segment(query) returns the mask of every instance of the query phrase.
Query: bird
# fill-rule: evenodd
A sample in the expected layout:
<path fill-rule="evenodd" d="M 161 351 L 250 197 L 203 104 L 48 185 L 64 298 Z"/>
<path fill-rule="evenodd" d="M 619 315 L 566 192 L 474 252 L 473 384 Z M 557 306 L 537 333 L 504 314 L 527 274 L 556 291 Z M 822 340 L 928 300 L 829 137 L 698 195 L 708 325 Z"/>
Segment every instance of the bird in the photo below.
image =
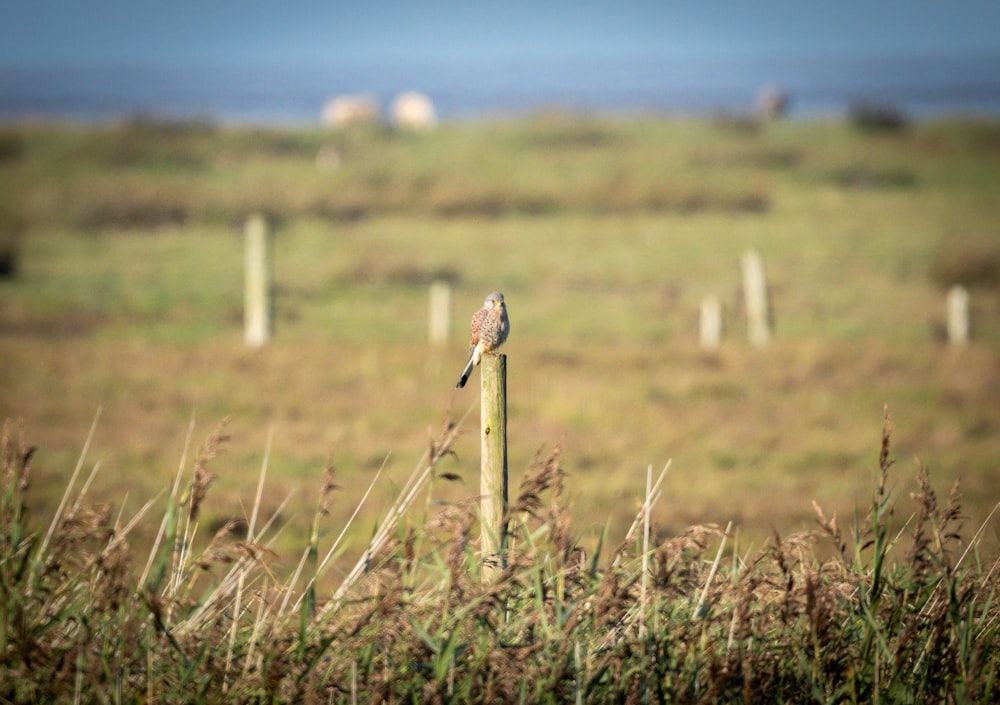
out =
<path fill-rule="evenodd" d="M 471 322 L 470 348 L 468 361 L 457 383 L 456 388 L 464 387 L 474 367 L 479 364 L 483 354 L 496 352 L 501 345 L 506 341 L 510 331 L 510 324 L 503 294 L 495 290 L 487 296 L 482 307 L 473 314 Z"/>

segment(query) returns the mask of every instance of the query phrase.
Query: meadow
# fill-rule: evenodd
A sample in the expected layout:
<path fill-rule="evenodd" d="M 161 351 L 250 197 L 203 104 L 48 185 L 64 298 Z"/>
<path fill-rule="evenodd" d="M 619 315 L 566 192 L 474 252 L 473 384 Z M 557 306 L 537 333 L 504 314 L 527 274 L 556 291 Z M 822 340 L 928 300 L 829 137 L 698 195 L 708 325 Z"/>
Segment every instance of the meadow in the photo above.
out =
<path fill-rule="evenodd" d="M 955 120 L 868 131 L 850 123 L 537 116 L 522 120 L 448 125 L 425 135 L 385 130 L 263 129 L 137 119 L 111 125 L 10 125 L 0 130 L 3 228 L 10 269 L 0 281 L 0 416 L 7 417 L 5 487 L 5 515 L 5 661 L 8 676 L 45 662 L 66 701 L 95 683 L 168 701 L 194 687 L 203 701 L 289 699 L 492 699 L 626 701 L 630 698 L 867 701 L 875 694 L 993 693 L 997 672 L 993 561 L 1000 543 L 995 476 L 1000 459 L 1000 221 L 1000 124 Z M 513 324 L 508 353 L 509 452 L 517 544 L 500 587 L 477 586 L 473 504 L 478 488 L 478 384 L 452 389 L 465 358 L 467 318 L 493 289 L 504 291 Z M 242 344 L 243 222 L 263 212 L 274 229 L 276 336 L 264 349 Z M 763 349 L 745 342 L 738 258 L 751 247 L 764 257 L 775 335 Z M 95 653 L 58 625 L 85 609 L 78 600 L 104 582 L 119 588 L 91 618 L 108 639 Z M 973 340 L 960 348 L 944 343 L 944 293 L 958 282 L 972 292 Z M 444 347 L 427 341 L 428 287 L 439 279 L 453 286 L 453 333 Z M 708 293 L 724 300 L 726 333 L 718 351 L 698 347 L 698 306 Z M 392 511 L 429 454 L 434 470 L 397 526 Z M 394 531 L 361 580 L 351 572 L 382 526 Z M 144 665 L 124 662 L 112 632 L 136 638 Z M 657 501 L 647 503 L 646 482 L 670 461 Z M 4 697 L 46 699 L 39 682 Z M 893 468 L 886 458 L 885 408 L 892 417 Z M 29 615 L 37 632 L 14 630 L 13 614 Z M 792 665 L 764 645 L 772 641 L 798 657 Z M 638 514 L 653 548 L 641 549 Z M 670 671 L 649 676 L 652 663 L 671 663 Z M 535 684 L 510 682 L 520 668 Z"/>

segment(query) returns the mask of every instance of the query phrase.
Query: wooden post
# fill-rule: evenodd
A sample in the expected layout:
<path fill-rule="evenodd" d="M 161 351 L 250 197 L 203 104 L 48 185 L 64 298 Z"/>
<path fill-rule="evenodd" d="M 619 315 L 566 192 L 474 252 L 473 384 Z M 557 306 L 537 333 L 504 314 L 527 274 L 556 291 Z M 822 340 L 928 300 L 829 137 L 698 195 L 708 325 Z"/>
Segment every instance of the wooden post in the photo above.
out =
<path fill-rule="evenodd" d="M 263 216 L 258 213 L 249 218 L 245 226 L 245 343 L 251 346 L 261 346 L 268 342 L 272 334 L 272 280 L 270 239 L 267 224 Z"/>
<path fill-rule="evenodd" d="M 969 321 L 969 297 L 968 290 L 959 285 L 955 285 L 948 292 L 946 301 L 947 315 L 947 331 L 949 343 L 953 345 L 963 345 L 968 343 L 970 326 Z"/>
<path fill-rule="evenodd" d="M 481 503 L 481 541 L 483 558 L 482 579 L 484 584 L 493 584 L 499 579 L 505 566 L 506 532 L 505 516 L 508 500 L 506 379 L 506 354 L 485 354 L 481 362 Z"/>
<path fill-rule="evenodd" d="M 432 283 L 430 289 L 429 318 L 429 337 L 431 345 L 441 345 L 447 342 L 450 331 L 451 289 L 447 282 L 439 280 Z"/>
<path fill-rule="evenodd" d="M 708 295 L 702 301 L 700 311 L 700 344 L 702 348 L 712 350 L 719 348 L 722 332 L 722 305 L 720 299 L 714 295 Z"/>
<path fill-rule="evenodd" d="M 769 340 L 770 336 L 768 314 L 769 309 L 767 297 L 766 281 L 761 257 L 756 251 L 750 250 L 742 256 L 743 287 L 748 323 L 748 336 L 751 343 L 757 346 L 764 346 Z"/>

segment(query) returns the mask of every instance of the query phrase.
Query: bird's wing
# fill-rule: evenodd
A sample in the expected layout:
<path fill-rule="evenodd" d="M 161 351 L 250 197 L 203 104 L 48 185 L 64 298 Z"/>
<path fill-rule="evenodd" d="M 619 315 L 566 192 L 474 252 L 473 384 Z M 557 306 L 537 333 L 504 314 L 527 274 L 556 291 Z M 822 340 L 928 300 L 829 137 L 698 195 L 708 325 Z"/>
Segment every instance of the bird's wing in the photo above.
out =
<path fill-rule="evenodd" d="M 471 320 L 470 350 L 476 346 L 480 339 L 480 332 L 489 310 L 485 308 L 481 308 L 474 314 Z"/>

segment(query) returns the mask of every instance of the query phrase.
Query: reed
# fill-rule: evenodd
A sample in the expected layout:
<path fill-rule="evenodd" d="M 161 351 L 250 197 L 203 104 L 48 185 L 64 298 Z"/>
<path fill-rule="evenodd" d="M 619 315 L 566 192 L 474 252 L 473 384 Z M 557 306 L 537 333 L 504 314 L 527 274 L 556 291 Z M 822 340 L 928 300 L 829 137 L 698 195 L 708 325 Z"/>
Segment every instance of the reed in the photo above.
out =
<path fill-rule="evenodd" d="M 652 511 L 667 471 L 654 483 L 650 470 L 636 525 L 612 553 L 587 555 L 570 534 L 560 447 L 537 453 L 508 508 L 507 564 L 496 582 L 481 581 L 481 553 L 473 527 L 478 520 L 475 499 L 444 505 L 415 503 L 462 424 L 447 422 L 372 539 L 364 558 L 331 596 L 317 590 L 317 577 L 329 566 L 338 538 L 319 561 L 331 493 L 345 494 L 329 462 L 322 475 L 312 534 L 290 577 L 283 577 L 268 544 L 282 527 L 259 513 L 266 488 L 267 452 L 247 524 L 232 521 L 204 540 L 197 529 L 199 508 L 210 500 L 210 468 L 227 441 L 225 422 L 212 431 L 187 468 L 184 458 L 164 513 L 160 540 L 144 564 L 134 560 L 128 537 L 136 524 L 149 520 L 150 501 L 127 522 L 70 485 L 57 515 L 38 526 L 26 501 L 33 451 L 14 422 L 2 426 L 0 696 L 6 702 L 441 702 L 889 702 L 985 702 L 997 699 L 1000 673 L 1000 573 L 978 553 L 982 528 L 965 541 L 959 488 L 939 499 L 919 463 L 909 497 L 897 496 L 890 481 L 892 424 L 886 413 L 879 452 L 879 473 L 868 510 L 847 532 L 816 503 L 817 531 L 774 538 L 758 549 L 738 546 L 731 527 L 694 526 L 672 536 L 657 529 Z M 891 533 L 888 518 L 899 511 L 913 514 L 901 533 Z M 186 492 L 177 494 L 184 473 L 191 476 Z"/>

